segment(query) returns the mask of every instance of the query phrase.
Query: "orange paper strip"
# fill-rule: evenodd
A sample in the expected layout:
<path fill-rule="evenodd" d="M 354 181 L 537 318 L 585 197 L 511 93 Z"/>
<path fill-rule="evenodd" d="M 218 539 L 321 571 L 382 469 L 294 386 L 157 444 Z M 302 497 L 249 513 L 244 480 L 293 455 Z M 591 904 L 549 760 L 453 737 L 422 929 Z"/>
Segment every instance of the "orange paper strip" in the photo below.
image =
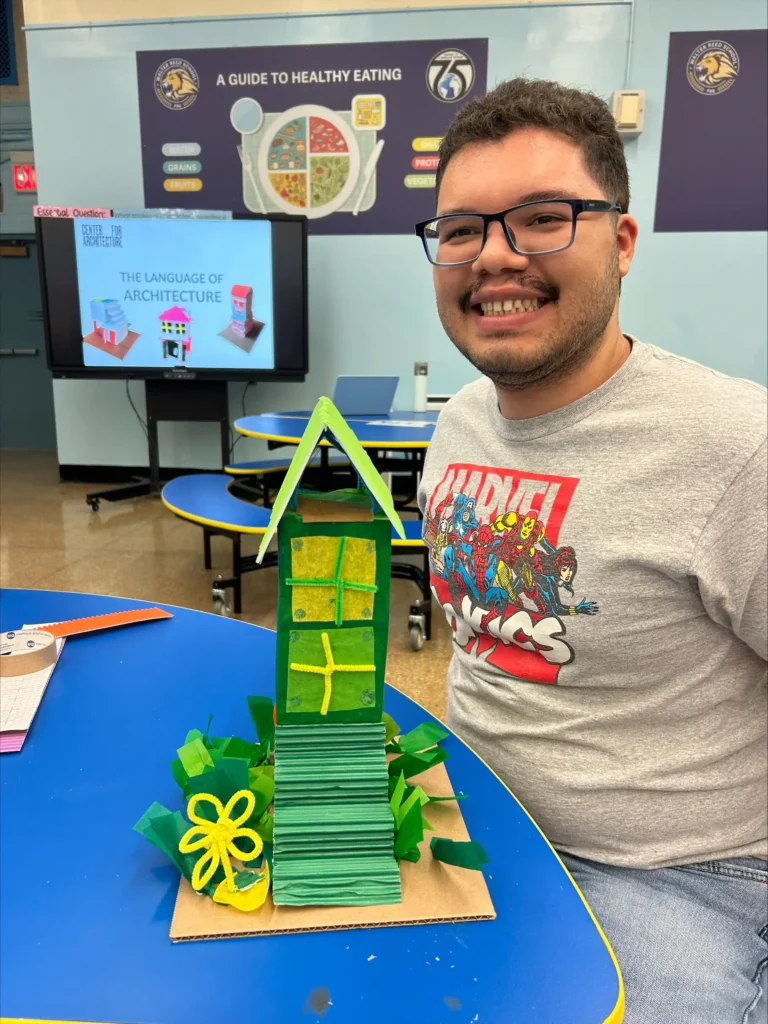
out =
<path fill-rule="evenodd" d="M 156 607 L 147 609 L 141 609 L 112 613 L 49 624 L 46 624 L 43 628 L 58 638 L 77 635 L 90 632 L 148 621 L 170 618 L 172 613 Z"/>

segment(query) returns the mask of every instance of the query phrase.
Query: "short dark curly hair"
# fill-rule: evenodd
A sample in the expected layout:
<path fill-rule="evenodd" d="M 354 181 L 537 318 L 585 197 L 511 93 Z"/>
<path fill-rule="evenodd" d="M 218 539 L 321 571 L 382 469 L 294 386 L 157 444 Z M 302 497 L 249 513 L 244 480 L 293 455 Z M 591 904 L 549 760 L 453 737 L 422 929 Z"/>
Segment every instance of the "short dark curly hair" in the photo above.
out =
<path fill-rule="evenodd" d="M 461 109 L 449 127 L 440 145 L 436 184 L 438 194 L 447 165 L 456 153 L 471 143 L 501 140 L 518 129 L 530 127 L 546 129 L 566 136 L 581 148 L 587 170 L 610 200 L 619 204 L 622 212 L 628 212 L 630 197 L 629 179 L 623 143 L 610 108 L 601 98 L 589 92 L 566 87 L 553 81 L 516 78 L 502 83 L 490 92 L 472 101 Z"/>

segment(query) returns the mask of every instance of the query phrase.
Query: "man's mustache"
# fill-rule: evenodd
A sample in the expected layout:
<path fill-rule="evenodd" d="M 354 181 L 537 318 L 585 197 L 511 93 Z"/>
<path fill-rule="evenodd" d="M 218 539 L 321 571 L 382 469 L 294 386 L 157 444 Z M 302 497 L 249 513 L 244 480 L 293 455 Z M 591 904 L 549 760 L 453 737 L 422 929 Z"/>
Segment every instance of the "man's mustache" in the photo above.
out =
<path fill-rule="evenodd" d="M 528 276 L 507 279 L 503 283 L 521 288 L 529 288 L 537 291 L 544 295 L 549 301 L 557 301 L 559 294 L 559 290 L 555 285 L 540 278 Z M 459 306 L 463 313 L 469 313 L 475 295 L 487 282 L 484 278 L 477 282 L 460 297 Z"/>

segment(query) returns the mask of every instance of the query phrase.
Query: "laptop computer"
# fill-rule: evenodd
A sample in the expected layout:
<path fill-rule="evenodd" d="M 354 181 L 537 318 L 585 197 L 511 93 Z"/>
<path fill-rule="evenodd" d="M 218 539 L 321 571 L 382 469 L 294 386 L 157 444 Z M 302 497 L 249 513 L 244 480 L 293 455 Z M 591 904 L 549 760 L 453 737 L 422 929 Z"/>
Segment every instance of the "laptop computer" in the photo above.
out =
<path fill-rule="evenodd" d="M 399 380 L 398 376 L 381 376 L 369 375 L 353 376 L 342 375 L 337 378 L 333 399 L 334 404 L 343 416 L 385 416 L 390 414 Z"/>

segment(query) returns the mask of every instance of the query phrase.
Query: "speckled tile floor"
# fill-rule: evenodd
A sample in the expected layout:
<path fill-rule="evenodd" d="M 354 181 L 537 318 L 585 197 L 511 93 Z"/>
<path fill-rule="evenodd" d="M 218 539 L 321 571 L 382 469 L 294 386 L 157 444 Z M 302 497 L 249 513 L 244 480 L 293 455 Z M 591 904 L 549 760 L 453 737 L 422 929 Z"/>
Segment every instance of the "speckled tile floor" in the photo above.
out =
<path fill-rule="evenodd" d="M 0 451 L 0 584 L 4 586 L 87 592 L 172 604 L 210 612 L 212 582 L 218 574 L 230 575 L 232 545 L 223 537 L 212 538 L 212 571 L 203 569 L 202 532 L 196 525 L 176 519 L 155 496 L 114 504 L 104 502 L 96 514 L 84 503 L 88 485 L 59 482 L 55 453 L 5 450 Z M 445 675 L 451 654 L 451 634 L 442 615 L 433 615 L 433 639 L 419 652 L 410 651 L 407 630 L 409 606 L 418 596 L 415 585 L 404 580 L 391 581 L 391 612 L 387 680 L 442 719 L 445 712 Z M 276 569 L 266 569 L 243 577 L 243 620 L 274 629 L 277 582 Z M 243 553 L 256 552 L 258 537 L 243 539 Z"/>

